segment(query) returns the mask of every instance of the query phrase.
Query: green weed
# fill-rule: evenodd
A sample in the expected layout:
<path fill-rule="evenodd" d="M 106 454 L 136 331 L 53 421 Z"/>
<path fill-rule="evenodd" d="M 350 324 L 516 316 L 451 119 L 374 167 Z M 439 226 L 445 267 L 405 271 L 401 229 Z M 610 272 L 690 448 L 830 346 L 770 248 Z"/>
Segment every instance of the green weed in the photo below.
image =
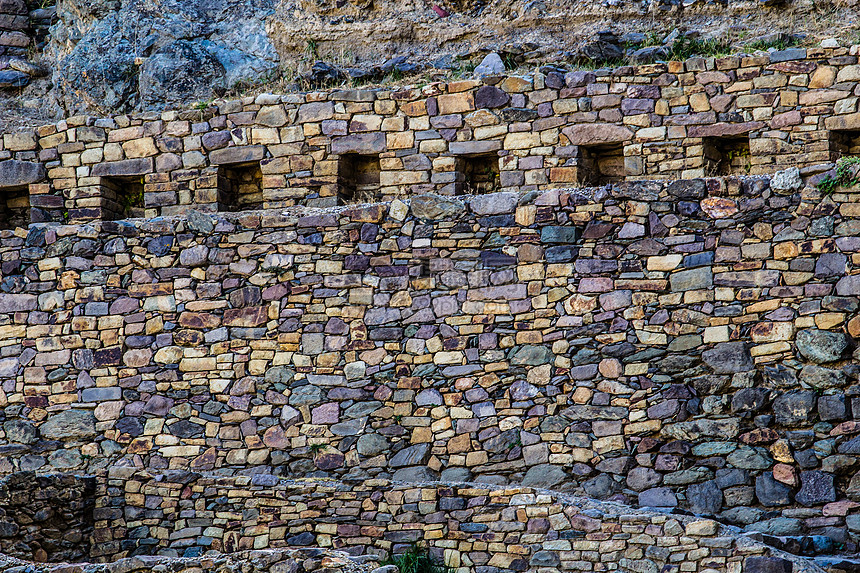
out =
<path fill-rule="evenodd" d="M 399 569 L 400 573 L 451 573 L 452 569 L 438 562 L 432 558 L 427 550 L 414 543 L 406 553 L 399 555 L 393 556 L 384 562 L 383 565 L 396 565 Z"/>
<path fill-rule="evenodd" d="M 835 175 L 829 175 L 825 178 L 816 184 L 816 188 L 824 194 L 828 195 L 833 193 L 837 187 L 852 187 L 860 183 L 860 170 L 852 167 L 860 165 L 860 157 L 842 157 L 837 162 L 836 171 Z"/>
<path fill-rule="evenodd" d="M 693 38 L 686 36 L 679 36 L 673 43 L 670 49 L 669 60 L 673 60 L 682 61 L 692 57 L 716 57 L 725 55 L 731 52 L 732 47 L 730 42 L 724 39 L 718 38 L 705 39 Z"/>

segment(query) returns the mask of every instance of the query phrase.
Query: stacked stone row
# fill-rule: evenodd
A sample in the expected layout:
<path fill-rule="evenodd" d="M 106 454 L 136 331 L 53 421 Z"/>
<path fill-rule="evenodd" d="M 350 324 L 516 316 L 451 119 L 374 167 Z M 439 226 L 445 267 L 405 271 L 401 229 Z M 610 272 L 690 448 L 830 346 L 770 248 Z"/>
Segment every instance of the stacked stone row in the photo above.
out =
<path fill-rule="evenodd" d="M 358 555 L 386 555 L 405 552 L 415 543 L 429 550 L 431 556 L 459 573 L 541 570 L 568 571 L 627 570 L 653 572 L 666 568 L 675 571 L 791 571 L 793 564 L 810 566 L 801 558 L 784 559 L 780 553 L 709 520 L 637 510 L 619 504 L 603 503 L 522 487 L 492 487 L 476 484 L 405 484 L 379 480 L 361 482 L 285 481 L 267 476 L 221 478 L 183 472 L 158 477 L 129 468 L 117 468 L 104 477 L 109 494 L 99 498 L 104 516 L 112 512 L 114 519 L 97 521 L 97 526 L 110 531 L 114 540 L 95 547 L 106 560 L 144 552 L 193 556 L 209 550 L 230 551 L 269 547 L 320 546 Z"/>
<path fill-rule="evenodd" d="M 280 573 L 287 571 L 298 573 L 309 573 L 315 571 L 323 573 L 391 573 L 390 569 L 377 568 L 374 562 L 360 562 L 341 552 L 308 548 L 297 548 L 288 550 L 266 550 L 244 551 L 229 555 L 208 555 L 204 557 L 188 558 L 155 557 L 143 556 L 119 559 L 110 563 L 99 563 L 77 562 L 73 564 L 61 563 L 37 563 L 0 554 L 0 569 L 7 571 L 26 571 L 30 573 L 75 573 L 83 571 L 90 573 L 148 573 L 152 571 L 169 571 L 173 573 L 220 573 L 224 571 L 241 571 L 245 573 Z"/>

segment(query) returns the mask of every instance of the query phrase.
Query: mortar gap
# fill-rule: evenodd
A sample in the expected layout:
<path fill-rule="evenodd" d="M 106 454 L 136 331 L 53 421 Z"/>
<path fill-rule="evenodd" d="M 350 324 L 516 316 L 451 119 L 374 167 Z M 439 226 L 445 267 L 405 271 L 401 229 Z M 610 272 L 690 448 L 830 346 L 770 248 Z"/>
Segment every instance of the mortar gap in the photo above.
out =
<path fill-rule="evenodd" d="M 610 144 L 586 145 L 579 146 L 579 151 L 577 177 L 579 184 L 585 186 L 600 186 L 624 181 L 626 174 L 624 158 L 624 143 L 608 143 Z"/>
<path fill-rule="evenodd" d="M 374 202 L 379 200 L 380 178 L 380 160 L 378 155 L 346 154 L 339 156 L 338 165 L 338 203 L 342 205 L 346 204 Z"/>
<path fill-rule="evenodd" d="M 844 156 L 856 156 L 860 155 L 860 130 L 833 130 L 829 132 L 829 149 L 831 153 L 831 160 L 835 161 Z"/>
<path fill-rule="evenodd" d="M 218 211 L 231 211 L 229 212 L 263 209 L 263 177 L 259 161 L 246 163 L 222 165 L 218 167 L 217 181 L 218 189 Z"/>
<path fill-rule="evenodd" d="M 18 227 L 27 228 L 30 222 L 30 211 L 29 186 L 20 186 L 4 189 L 2 192 L 0 203 L 0 229 L 4 229 L 13 230 Z"/>
<path fill-rule="evenodd" d="M 483 194 L 492 193 L 500 189 L 500 176 L 499 159 L 496 153 L 489 154 L 467 155 L 457 156 L 456 169 L 458 174 L 456 194 L 461 195 Z"/>
<path fill-rule="evenodd" d="M 748 135 L 734 136 L 710 137 L 703 138 L 703 152 L 705 175 L 710 176 L 747 175 L 751 168 L 750 144 Z"/>
<path fill-rule="evenodd" d="M 101 177 L 102 210 L 102 219 L 107 220 L 119 220 L 133 218 L 145 218 L 145 200 L 143 176 Z"/>

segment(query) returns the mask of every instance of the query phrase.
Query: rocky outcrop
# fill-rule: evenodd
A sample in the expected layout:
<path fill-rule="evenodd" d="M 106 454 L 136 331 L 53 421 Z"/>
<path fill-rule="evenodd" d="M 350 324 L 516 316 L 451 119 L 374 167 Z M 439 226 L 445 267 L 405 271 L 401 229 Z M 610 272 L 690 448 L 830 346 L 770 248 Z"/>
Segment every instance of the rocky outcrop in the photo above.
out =
<path fill-rule="evenodd" d="M 266 32 L 266 20 L 273 14 L 274 0 L 266 0 L 214 2 L 210 0 L 179 1 L 171 0 L 154 4 L 136 0 L 116 1 L 67 0 L 60 2 L 58 13 L 59 22 L 52 34 L 52 50 L 56 65 L 53 79 L 60 104 L 70 114 L 88 110 L 160 109 L 171 104 L 209 100 L 243 80 L 261 77 L 276 68 L 279 58 Z"/>

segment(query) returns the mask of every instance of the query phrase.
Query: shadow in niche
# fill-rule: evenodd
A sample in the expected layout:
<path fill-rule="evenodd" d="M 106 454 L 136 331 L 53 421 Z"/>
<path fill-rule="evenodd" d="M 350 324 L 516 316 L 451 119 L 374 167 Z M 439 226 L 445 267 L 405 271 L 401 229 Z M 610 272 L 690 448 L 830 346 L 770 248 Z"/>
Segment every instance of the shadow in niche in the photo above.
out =
<path fill-rule="evenodd" d="M 67 562 L 72 563 L 88 561 L 95 521 L 96 478 L 69 474 L 37 475 L 33 472 L 19 472 L 0 479 L 0 553 L 26 560 L 38 562 Z"/>

